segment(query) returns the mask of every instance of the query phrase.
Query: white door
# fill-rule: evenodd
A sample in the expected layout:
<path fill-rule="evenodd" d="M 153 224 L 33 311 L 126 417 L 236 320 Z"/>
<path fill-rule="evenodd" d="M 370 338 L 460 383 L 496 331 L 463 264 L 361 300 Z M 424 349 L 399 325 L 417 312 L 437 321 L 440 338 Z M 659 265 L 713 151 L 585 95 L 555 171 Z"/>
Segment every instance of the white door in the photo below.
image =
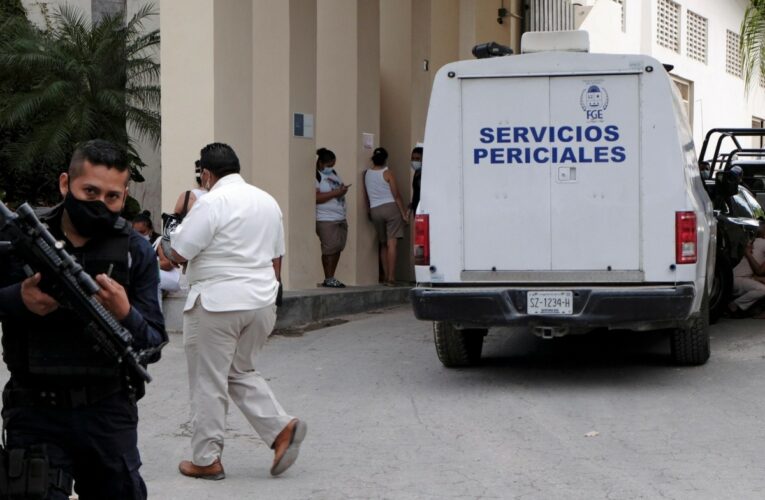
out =
<path fill-rule="evenodd" d="M 545 77 L 521 78 L 467 79 L 462 81 L 463 231 L 464 270 L 551 270 L 550 168 L 536 163 L 533 157 L 535 151 L 548 145 L 548 137 L 540 132 L 549 124 L 549 79 Z"/>
<path fill-rule="evenodd" d="M 550 77 L 551 127 L 555 130 L 553 147 L 557 150 L 556 161 L 550 163 L 551 189 L 551 249 L 553 270 L 638 270 L 640 266 L 640 203 L 639 136 L 640 113 L 638 75 L 611 75 L 592 77 Z"/>

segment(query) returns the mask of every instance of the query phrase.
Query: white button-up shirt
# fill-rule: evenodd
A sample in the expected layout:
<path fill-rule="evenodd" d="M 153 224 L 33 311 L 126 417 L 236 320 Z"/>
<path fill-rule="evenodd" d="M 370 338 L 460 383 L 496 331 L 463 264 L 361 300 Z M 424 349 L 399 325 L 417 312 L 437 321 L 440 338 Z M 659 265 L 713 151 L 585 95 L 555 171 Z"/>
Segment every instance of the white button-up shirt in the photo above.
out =
<path fill-rule="evenodd" d="M 285 246 L 281 211 L 275 199 L 263 190 L 249 184 L 238 174 L 230 174 L 220 179 L 207 194 L 195 203 L 181 225 L 171 236 L 171 246 L 181 256 L 189 261 L 187 272 L 191 288 L 184 309 L 189 311 L 200 297 L 203 309 L 210 311 L 232 311 L 258 309 L 274 304 L 278 287 L 272 260 L 285 254 Z"/>

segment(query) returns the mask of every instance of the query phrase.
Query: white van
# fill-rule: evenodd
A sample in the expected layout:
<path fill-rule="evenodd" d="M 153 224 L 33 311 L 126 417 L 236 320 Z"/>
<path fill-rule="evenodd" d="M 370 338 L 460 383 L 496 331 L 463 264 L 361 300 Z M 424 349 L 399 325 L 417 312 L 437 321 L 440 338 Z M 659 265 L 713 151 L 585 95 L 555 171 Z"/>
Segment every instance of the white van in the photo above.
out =
<path fill-rule="evenodd" d="M 644 55 L 589 54 L 587 32 L 524 33 L 521 55 L 457 62 L 446 65 L 436 74 L 427 119 L 421 200 L 415 219 L 416 286 L 411 295 L 416 318 L 433 321 L 438 358 L 447 366 L 463 366 L 478 362 L 489 326 L 523 325 L 546 339 L 598 328 L 643 330 L 671 329 L 671 355 L 677 364 L 702 365 L 709 358 L 708 294 L 714 274 L 716 226 L 712 205 L 701 180 L 685 109 L 666 70 L 659 61 Z"/>

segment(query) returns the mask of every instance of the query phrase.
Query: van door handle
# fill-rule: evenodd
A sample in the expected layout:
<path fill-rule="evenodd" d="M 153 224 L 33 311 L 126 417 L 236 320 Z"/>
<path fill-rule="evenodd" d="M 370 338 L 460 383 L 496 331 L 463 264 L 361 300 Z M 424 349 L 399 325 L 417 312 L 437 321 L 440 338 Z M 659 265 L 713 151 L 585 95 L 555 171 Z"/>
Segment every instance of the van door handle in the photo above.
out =
<path fill-rule="evenodd" d="M 558 167 L 558 173 L 557 178 L 558 182 L 563 183 L 567 183 L 576 182 L 576 167 L 560 166 L 562 167 Z"/>

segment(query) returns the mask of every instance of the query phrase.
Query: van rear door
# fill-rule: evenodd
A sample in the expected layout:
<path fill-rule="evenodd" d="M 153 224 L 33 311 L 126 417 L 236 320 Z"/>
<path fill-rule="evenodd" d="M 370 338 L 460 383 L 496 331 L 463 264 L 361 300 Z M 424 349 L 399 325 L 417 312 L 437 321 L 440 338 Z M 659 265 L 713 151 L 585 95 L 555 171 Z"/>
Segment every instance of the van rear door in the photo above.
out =
<path fill-rule="evenodd" d="M 464 264 L 466 270 L 549 270 L 551 265 L 550 196 L 550 171 L 532 162 L 508 162 L 506 156 L 509 148 L 515 147 L 513 133 L 518 131 L 515 126 L 546 128 L 549 123 L 549 78 L 518 78 L 467 79 L 462 81 L 463 139 L 463 224 Z"/>
<path fill-rule="evenodd" d="M 637 74 L 610 75 L 517 77 L 462 80 L 463 214 L 464 271 L 529 271 L 640 270 L 639 86 Z"/>
<path fill-rule="evenodd" d="M 581 126 L 584 138 L 576 146 L 576 163 L 568 162 L 551 165 L 551 194 L 552 270 L 638 270 L 640 266 L 640 236 L 639 99 L 637 75 L 613 75 L 593 78 L 572 77 L 550 78 L 550 86 L 551 126 L 558 129 L 567 126 Z"/>

